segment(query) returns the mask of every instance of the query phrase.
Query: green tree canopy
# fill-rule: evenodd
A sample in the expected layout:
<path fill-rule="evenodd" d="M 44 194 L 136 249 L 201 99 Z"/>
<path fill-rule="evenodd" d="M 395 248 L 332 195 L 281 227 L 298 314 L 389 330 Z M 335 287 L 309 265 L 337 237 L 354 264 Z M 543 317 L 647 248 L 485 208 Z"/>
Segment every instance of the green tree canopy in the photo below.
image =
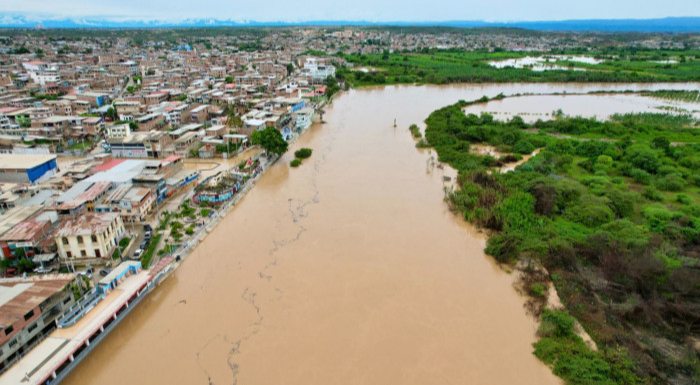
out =
<path fill-rule="evenodd" d="M 258 144 L 269 153 L 279 155 L 287 151 L 288 147 L 288 143 L 284 139 L 280 131 L 273 127 L 268 127 L 261 131 L 256 131 L 251 134 L 251 140 L 253 144 Z"/>

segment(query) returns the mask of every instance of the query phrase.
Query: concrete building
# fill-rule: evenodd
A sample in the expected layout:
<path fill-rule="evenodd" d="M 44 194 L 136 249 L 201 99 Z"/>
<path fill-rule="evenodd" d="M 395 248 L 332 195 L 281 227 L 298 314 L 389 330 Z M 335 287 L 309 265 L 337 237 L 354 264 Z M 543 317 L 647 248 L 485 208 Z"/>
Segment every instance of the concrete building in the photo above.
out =
<path fill-rule="evenodd" d="M 162 157 L 168 146 L 173 142 L 168 132 L 160 131 L 150 131 L 148 132 L 139 132 L 133 133 L 127 137 L 121 138 L 110 139 L 109 143 L 111 147 L 112 153 L 115 158 L 155 158 Z"/>
<path fill-rule="evenodd" d="M 19 183 L 35 184 L 49 178 L 57 173 L 58 169 L 55 155 L 40 155 L 18 154 L 0 154 L 0 182 Z"/>
<path fill-rule="evenodd" d="M 7 279 L 0 281 L 0 370 L 4 369 L 39 342 L 42 336 L 51 332 L 55 327 L 55 318 L 74 303 L 72 292 L 64 288 L 75 279 L 72 274 L 62 274 L 58 275 L 30 277 L 26 279 L 21 278 Z"/>
<path fill-rule="evenodd" d="M 125 138 L 131 135 L 131 130 L 129 124 L 122 124 L 118 125 L 108 126 L 107 129 L 108 138 L 112 139 L 116 139 Z"/>
<path fill-rule="evenodd" d="M 21 64 L 27 71 L 31 79 L 36 83 L 43 86 L 49 83 L 59 83 L 61 79 L 57 68 L 46 63 L 35 61 L 27 62 Z"/>
<path fill-rule="evenodd" d="M 109 258 L 117 246 L 119 241 L 125 232 L 123 221 L 118 213 L 88 213 L 75 217 L 69 218 L 59 225 L 53 234 L 60 257 L 64 259 L 97 258 Z"/>

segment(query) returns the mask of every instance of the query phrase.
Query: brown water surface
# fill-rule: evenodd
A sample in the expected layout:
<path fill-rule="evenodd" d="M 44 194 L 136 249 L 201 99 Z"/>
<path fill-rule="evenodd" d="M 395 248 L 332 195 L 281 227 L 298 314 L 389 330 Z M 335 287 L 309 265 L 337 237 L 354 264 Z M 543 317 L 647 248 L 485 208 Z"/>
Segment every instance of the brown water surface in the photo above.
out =
<path fill-rule="evenodd" d="M 443 201 L 443 170 L 427 166 L 430 150 L 417 151 L 406 127 L 422 121 L 432 110 L 454 102 L 505 93 L 599 88 L 594 85 L 462 85 L 446 87 L 393 87 L 348 91 L 326 108 L 325 123 L 311 128 L 186 260 L 183 266 L 135 309 L 71 374 L 65 384 L 288 384 L 559 384 L 559 380 L 531 354 L 537 325 L 523 310 L 523 301 L 512 288 L 513 277 L 498 267 L 483 252 L 485 237 L 448 211 Z M 292 151 L 302 146 L 314 148 L 313 156 L 297 169 L 289 169 Z"/>

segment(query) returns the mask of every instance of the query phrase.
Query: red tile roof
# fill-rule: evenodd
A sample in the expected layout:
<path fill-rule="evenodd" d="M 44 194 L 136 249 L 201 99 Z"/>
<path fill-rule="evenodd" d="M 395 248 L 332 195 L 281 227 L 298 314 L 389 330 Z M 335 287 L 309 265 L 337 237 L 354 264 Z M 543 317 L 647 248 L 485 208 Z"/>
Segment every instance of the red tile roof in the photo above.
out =
<path fill-rule="evenodd" d="M 92 171 L 95 172 L 106 171 L 126 161 L 123 159 L 114 159 L 93 168 Z"/>

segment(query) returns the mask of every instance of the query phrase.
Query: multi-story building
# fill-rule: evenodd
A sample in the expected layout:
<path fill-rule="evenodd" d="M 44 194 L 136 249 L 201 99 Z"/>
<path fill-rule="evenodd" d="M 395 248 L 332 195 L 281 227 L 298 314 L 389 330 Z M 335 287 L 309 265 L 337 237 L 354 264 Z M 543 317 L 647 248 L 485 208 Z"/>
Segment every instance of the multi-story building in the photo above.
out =
<path fill-rule="evenodd" d="M 36 83 L 43 86 L 49 83 L 59 83 L 61 80 L 57 67 L 49 65 L 49 64 L 37 61 L 27 62 L 21 64 L 27 71 L 31 79 Z"/>
<path fill-rule="evenodd" d="M 75 303 L 71 290 L 65 290 L 66 286 L 75 279 L 73 274 L 61 274 L 48 277 L 42 276 L 5 279 L 0 282 L 0 294 L 3 300 L 0 306 L 0 371 L 13 363 L 22 355 L 38 343 L 41 339 L 55 328 L 55 318 Z"/>
<path fill-rule="evenodd" d="M 125 232 L 124 224 L 119 213 L 85 213 L 87 214 L 66 218 L 57 228 L 53 234 L 60 257 L 67 260 L 85 258 L 109 258 L 117 246 L 119 241 Z"/>
<path fill-rule="evenodd" d="M 107 130 L 108 138 L 112 139 L 119 138 L 125 138 L 131 135 L 131 130 L 129 124 L 122 124 L 118 125 L 107 126 Z"/>

